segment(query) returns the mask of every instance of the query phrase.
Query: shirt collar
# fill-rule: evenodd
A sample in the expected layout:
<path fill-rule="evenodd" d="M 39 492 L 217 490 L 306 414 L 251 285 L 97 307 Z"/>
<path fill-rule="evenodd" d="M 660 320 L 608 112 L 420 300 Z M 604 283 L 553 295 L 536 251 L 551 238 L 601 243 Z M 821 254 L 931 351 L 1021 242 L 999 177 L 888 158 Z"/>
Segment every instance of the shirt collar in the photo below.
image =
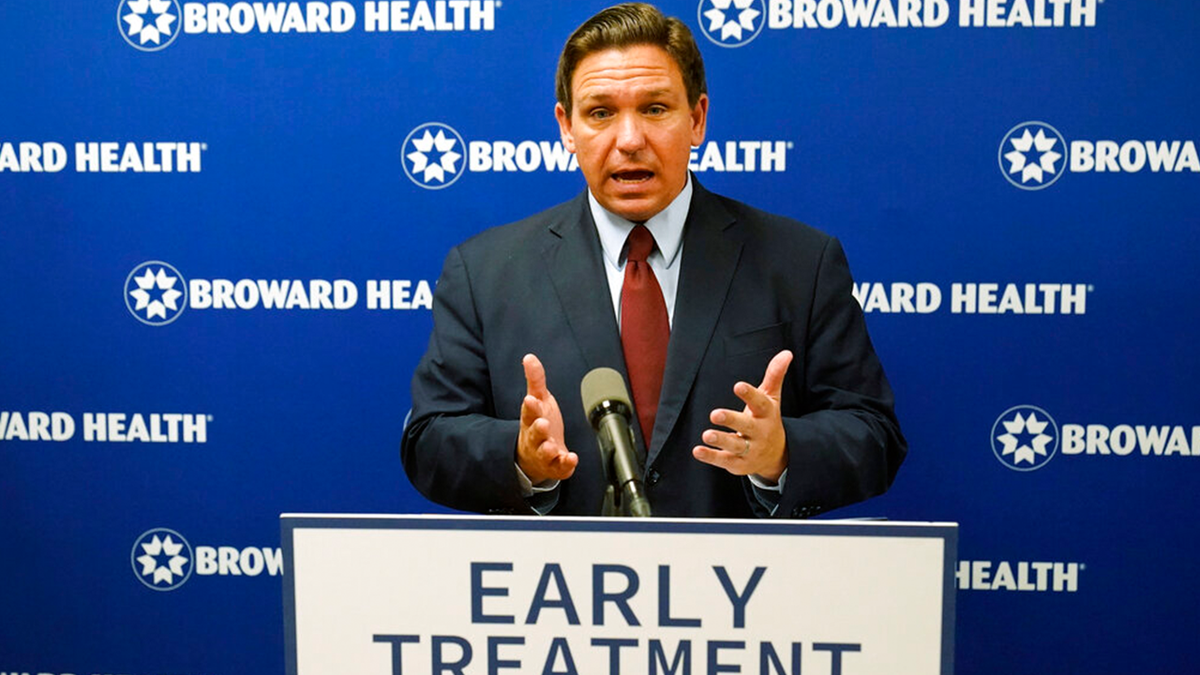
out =
<path fill-rule="evenodd" d="M 645 222 L 664 258 L 665 268 L 670 269 L 678 258 L 684 226 L 689 212 L 693 188 L 689 172 L 683 190 L 666 208 Z M 604 255 L 608 264 L 615 268 L 620 268 L 622 250 L 629 234 L 636 224 L 605 209 L 588 190 L 589 206 L 600 238 Z"/>

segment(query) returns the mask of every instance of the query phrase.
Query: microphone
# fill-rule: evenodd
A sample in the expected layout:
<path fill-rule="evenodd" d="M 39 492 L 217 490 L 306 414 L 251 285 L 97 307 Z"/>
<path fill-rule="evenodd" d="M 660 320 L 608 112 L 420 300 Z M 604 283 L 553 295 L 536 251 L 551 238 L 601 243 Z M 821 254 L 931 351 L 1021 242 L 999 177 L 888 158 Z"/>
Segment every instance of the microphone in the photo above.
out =
<path fill-rule="evenodd" d="M 607 479 L 615 494 L 620 495 L 628 507 L 629 514 L 636 517 L 651 517 L 651 508 L 640 479 L 640 471 L 636 446 L 631 426 L 632 405 L 624 380 L 619 372 L 610 368 L 602 367 L 591 370 L 583 379 L 581 385 L 581 396 L 585 413 L 597 435 L 601 452 L 601 460 Z"/>

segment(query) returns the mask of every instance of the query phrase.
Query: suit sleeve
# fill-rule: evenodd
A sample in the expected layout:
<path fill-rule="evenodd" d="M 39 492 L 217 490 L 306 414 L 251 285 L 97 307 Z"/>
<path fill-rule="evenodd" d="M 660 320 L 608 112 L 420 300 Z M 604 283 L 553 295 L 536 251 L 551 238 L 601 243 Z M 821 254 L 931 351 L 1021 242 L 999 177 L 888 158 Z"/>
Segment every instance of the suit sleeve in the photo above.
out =
<path fill-rule="evenodd" d="M 410 481 L 428 499 L 452 508 L 483 513 L 535 514 L 521 494 L 514 462 L 519 427 L 518 410 L 501 412 L 510 418 L 502 419 L 495 410 L 489 369 L 482 336 L 482 327 L 475 308 L 470 276 L 458 248 L 449 253 L 435 292 L 433 307 L 434 326 L 426 352 L 417 367 L 412 384 L 413 410 L 401 442 L 401 458 Z"/>
<path fill-rule="evenodd" d="M 793 382 L 785 391 L 793 396 L 793 402 L 784 401 L 784 424 L 789 456 L 787 479 L 775 517 L 807 517 L 881 494 L 889 488 L 908 449 L 894 412 L 893 394 L 869 337 L 861 308 L 852 295 L 852 280 L 847 260 L 837 239 L 828 239 L 818 266 L 806 336 L 796 355 L 802 362 L 803 382 Z"/>

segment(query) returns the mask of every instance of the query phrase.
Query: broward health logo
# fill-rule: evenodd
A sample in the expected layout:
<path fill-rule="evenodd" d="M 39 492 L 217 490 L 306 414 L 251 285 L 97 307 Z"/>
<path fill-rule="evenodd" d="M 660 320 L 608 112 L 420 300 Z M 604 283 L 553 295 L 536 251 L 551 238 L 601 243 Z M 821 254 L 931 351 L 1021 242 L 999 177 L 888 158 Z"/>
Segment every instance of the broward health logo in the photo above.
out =
<path fill-rule="evenodd" d="M 1012 185 L 1027 191 L 1036 191 L 1053 185 L 1064 173 L 1081 174 L 1131 174 L 1145 172 L 1157 174 L 1200 174 L 1200 157 L 1195 139 L 1161 137 L 1144 139 L 1075 139 L 1068 142 L 1055 128 L 1043 122 L 1025 122 L 1016 126 L 1004 136 L 998 153 L 1001 172 Z"/>
<path fill-rule="evenodd" d="M 178 35 L 179 18 L 182 13 L 176 0 L 120 0 L 117 17 L 118 26 L 125 41 L 133 47 L 142 51 L 152 52 L 161 50 L 172 44 Z"/>
<path fill-rule="evenodd" d="M 372 0 L 362 2 L 306 0 L 285 2 L 150 0 L 120 0 L 116 23 L 126 43 L 142 51 L 157 52 L 172 44 L 180 33 L 192 35 L 249 35 L 319 34 L 344 35 L 357 29 L 366 33 L 470 32 L 495 30 L 496 11 L 502 3 L 498 0 Z"/>
<path fill-rule="evenodd" d="M 192 548 L 185 538 L 176 531 L 165 528 L 155 528 L 140 535 L 134 544 L 131 554 L 131 562 L 135 576 L 148 588 L 158 591 L 172 591 L 183 585 L 191 576 L 193 555 Z"/>
<path fill-rule="evenodd" d="M 561 140 L 483 140 L 479 139 L 465 140 L 452 126 L 439 122 L 428 122 L 413 129 L 404 140 L 400 150 L 400 159 L 405 173 L 412 182 L 425 189 L 437 190 L 451 186 L 465 173 L 561 173 L 578 171 L 578 159 L 564 145 Z M 738 139 L 734 140 L 710 140 L 690 151 L 689 170 L 696 172 L 727 172 L 732 173 L 787 172 L 788 155 L 794 148 L 793 141 L 779 140 Z"/>
<path fill-rule="evenodd" d="M 1039 190 L 1050 186 L 1061 177 L 1065 164 L 1067 149 L 1066 141 L 1055 128 L 1043 122 L 1029 121 L 1017 125 L 1004 136 L 999 152 L 999 162 L 1002 173 L 1011 184 L 1023 190 Z"/>
<path fill-rule="evenodd" d="M 991 442 L 994 454 L 1000 462 L 1009 468 L 1018 471 L 1031 471 L 1042 468 L 1052 459 L 1057 450 L 1059 442 L 1059 429 L 1053 418 L 1043 409 L 1028 405 L 1021 405 L 1008 409 L 996 420 L 991 433 Z"/>
<path fill-rule="evenodd" d="M 187 285 L 181 274 L 172 265 L 159 261 L 149 261 L 138 265 L 128 276 L 125 283 L 125 303 L 130 313 L 142 323 L 154 326 L 166 325 L 176 320 L 186 307 L 187 299 Z"/>
<path fill-rule="evenodd" d="M 199 544 L 193 547 L 178 531 L 160 527 L 149 530 L 136 539 L 130 556 L 135 575 L 146 587 L 160 591 L 175 590 L 188 581 L 194 573 L 197 577 L 260 577 L 277 577 L 283 573 L 282 550 L 276 546 L 216 546 Z"/>
<path fill-rule="evenodd" d="M 174 322 L 185 309 L 196 311 L 212 310 L 327 311 L 343 312 L 358 307 L 361 294 L 365 296 L 365 310 L 428 310 L 432 308 L 434 281 L 425 279 L 368 279 L 361 285 L 348 279 L 312 278 L 184 278 L 175 267 L 161 261 L 150 261 L 137 266 L 128 276 L 123 290 L 127 309 L 140 323 L 158 327 Z"/>
<path fill-rule="evenodd" d="M 430 122 L 419 126 L 409 133 L 402 146 L 402 162 L 406 175 L 419 186 L 428 189 L 442 189 L 454 183 L 463 174 L 463 162 L 465 158 L 465 144 L 461 136 L 450 126 L 436 122 Z"/>
<path fill-rule="evenodd" d="M 700 0 L 697 11 L 699 24 L 704 35 L 714 44 L 724 47 L 741 47 L 755 39 L 762 30 L 765 11 L 763 0 Z"/>

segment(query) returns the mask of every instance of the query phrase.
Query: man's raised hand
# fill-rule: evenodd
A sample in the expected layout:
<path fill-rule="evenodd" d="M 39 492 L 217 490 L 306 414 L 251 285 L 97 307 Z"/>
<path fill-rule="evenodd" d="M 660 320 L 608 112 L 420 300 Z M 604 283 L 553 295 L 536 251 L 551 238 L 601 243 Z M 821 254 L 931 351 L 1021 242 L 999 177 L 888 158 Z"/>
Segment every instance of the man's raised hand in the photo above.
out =
<path fill-rule="evenodd" d="M 702 433 L 702 444 L 693 448 L 693 456 L 698 460 L 724 469 L 735 475 L 756 475 L 772 483 L 777 482 L 788 464 L 788 452 L 780 408 L 782 384 L 794 355 L 787 349 L 774 356 L 768 365 L 761 384 L 756 388 L 745 382 L 738 382 L 734 387 L 734 393 L 747 404 L 741 412 L 724 409 L 713 410 L 710 414 L 710 422 L 733 431 L 709 429 Z"/>
<path fill-rule="evenodd" d="M 565 447 L 563 418 L 557 402 L 547 388 L 545 370 L 539 359 L 534 354 L 526 354 L 522 361 L 528 390 L 522 404 L 516 461 L 521 469 L 535 486 L 548 480 L 565 480 L 573 474 L 578 463 L 578 456 Z"/>

